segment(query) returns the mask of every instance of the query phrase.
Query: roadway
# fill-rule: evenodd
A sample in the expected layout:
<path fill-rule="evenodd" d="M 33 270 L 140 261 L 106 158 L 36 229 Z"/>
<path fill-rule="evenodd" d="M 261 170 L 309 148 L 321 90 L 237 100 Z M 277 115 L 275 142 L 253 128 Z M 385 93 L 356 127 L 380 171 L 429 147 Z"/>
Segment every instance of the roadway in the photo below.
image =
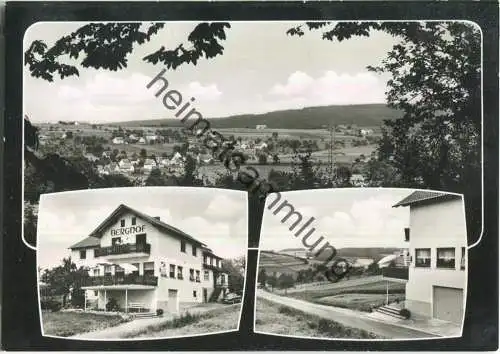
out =
<path fill-rule="evenodd" d="M 439 337 L 438 335 L 422 331 L 411 327 L 388 322 L 370 317 L 368 313 L 364 313 L 348 309 L 341 308 L 317 304 L 284 296 L 275 295 L 259 289 L 257 292 L 257 296 L 264 299 L 305 312 L 306 313 L 337 322 L 343 325 L 368 331 L 383 337 L 393 339 L 400 339 L 433 338 Z"/>

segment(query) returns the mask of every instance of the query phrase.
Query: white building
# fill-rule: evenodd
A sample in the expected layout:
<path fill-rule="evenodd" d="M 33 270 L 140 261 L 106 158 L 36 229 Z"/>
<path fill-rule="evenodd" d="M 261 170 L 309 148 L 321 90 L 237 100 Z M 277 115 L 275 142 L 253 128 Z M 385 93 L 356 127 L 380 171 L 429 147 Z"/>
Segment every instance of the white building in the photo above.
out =
<path fill-rule="evenodd" d="M 409 242 L 408 251 L 411 257 L 406 286 L 406 297 L 405 306 L 414 314 L 440 319 L 458 324 L 462 323 L 465 305 L 466 285 L 466 249 L 467 243 L 464 204 L 462 197 L 457 195 L 426 191 L 416 191 L 398 203 L 393 207 L 410 207 L 410 227 L 405 232 L 405 239 Z M 390 267 L 384 269 L 391 271 Z"/>
<path fill-rule="evenodd" d="M 267 129 L 267 125 L 256 125 L 256 129 L 259 130 L 263 129 Z"/>
<path fill-rule="evenodd" d="M 130 160 L 126 159 L 123 159 L 119 161 L 118 165 L 120 169 L 120 172 L 130 173 L 134 172 L 134 167 Z"/>
<path fill-rule="evenodd" d="M 145 159 L 144 163 L 143 168 L 145 171 L 150 171 L 157 167 L 157 166 L 156 162 L 152 159 L 148 159 L 150 158 L 146 159 Z"/>
<path fill-rule="evenodd" d="M 359 174 L 352 174 L 350 178 L 350 182 L 352 186 L 359 187 L 364 187 L 365 185 L 365 180 L 363 175 Z"/>
<path fill-rule="evenodd" d="M 180 230 L 163 222 L 158 218 L 146 215 L 122 204 L 114 211 L 85 239 L 71 246 L 72 258 L 78 266 L 88 267 L 90 277 L 83 282 L 82 289 L 86 290 L 86 299 L 94 298 L 96 308 L 105 309 L 111 298 L 116 301 L 121 311 L 130 312 L 137 310 L 152 312 L 162 308 L 164 312 L 178 313 L 180 303 L 199 303 L 213 301 L 224 294 L 228 286 L 228 275 L 222 271 L 222 259 L 214 254 L 206 245 Z"/>
<path fill-rule="evenodd" d="M 125 142 L 123 137 L 116 137 L 112 140 L 113 144 L 124 144 Z"/>

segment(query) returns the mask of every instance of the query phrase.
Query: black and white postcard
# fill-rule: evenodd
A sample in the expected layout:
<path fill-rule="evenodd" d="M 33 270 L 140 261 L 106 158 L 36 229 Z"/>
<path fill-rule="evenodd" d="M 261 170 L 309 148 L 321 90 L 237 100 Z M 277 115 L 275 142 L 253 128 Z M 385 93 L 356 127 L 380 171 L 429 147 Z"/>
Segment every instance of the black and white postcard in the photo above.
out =
<path fill-rule="evenodd" d="M 2 346 L 8 350 L 365 350 L 496 350 L 498 345 L 498 9 L 493 2 L 203 2 L 12 2 L 6 5 L 6 99 L 4 144 Z"/>

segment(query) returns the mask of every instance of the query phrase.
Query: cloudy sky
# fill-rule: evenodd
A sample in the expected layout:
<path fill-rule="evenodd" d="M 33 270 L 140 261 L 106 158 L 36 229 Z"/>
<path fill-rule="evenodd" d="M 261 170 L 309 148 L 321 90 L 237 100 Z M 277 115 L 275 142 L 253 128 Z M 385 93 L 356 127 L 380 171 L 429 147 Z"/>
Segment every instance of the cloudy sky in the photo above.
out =
<path fill-rule="evenodd" d="M 260 248 L 264 250 L 272 250 L 277 251 L 287 248 L 303 248 L 302 238 L 312 227 L 316 229 L 309 239 L 310 244 L 322 236 L 336 248 L 349 247 L 404 247 L 404 228 L 409 226 L 409 208 L 392 208 L 392 206 L 411 193 L 408 189 L 347 188 L 343 189 L 313 190 L 281 193 L 281 200 L 288 200 L 303 217 L 303 221 L 291 232 L 288 228 L 296 217 L 290 217 L 289 221 L 284 224 L 280 221 L 287 211 L 286 207 L 276 215 L 272 213 L 282 202 L 278 202 L 270 211 L 267 206 L 277 198 L 271 195 L 267 198 L 260 240 Z M 311 217 L 316 218 L 301 236 L 295 238 L 293 234 Z"/>
<path fill-rule="evenodd" d="M 223 43 L 225 49 L 223 55 L 210 60 L 201 60 L 197 65 L 187 64 L 166 73 L 169 86 L 181 92 L 185 102 L 191 97 L 195 98 L 194 106 L 204 117 L 211 118 L 246 113 L 256 113 L 313 106 L 342 104 L 385 103 L 386 77 L 367 72 L 366 65 L 377 65 L 396 41 L 385 33 L 373 33 L 370 37 L 354 38 L 341 42 L 322 40 L 320 32 L 311 32 L 302 37 L 286 36 L 286 30 L 302 22 L 233 22 Z M 170 49 L 181 43 L 187 43 L 187 36 L 197 24 L 192 22 L 169 23 L 150 43 L 139 47 L 130 55 L 128 68 L 117 72 L 81 68 L 79 77 L 71 77 L 63 80 L 57 79 L 52 83 L 31 77 L 26 66 L 24 73 L 24 111 L 34 122 L 45 122 L 63 120 L 76 120 L 92 122 L 113 122 L 131 120 L 174 118 L 175 111 L 168 111 L 146 86 L 163 67 L 142 62 L 142 58 L 163 46 Z M 56 23 L 37 23 L 30 27 L 25 35 L 24 42 L 25 49 L 35 40 L 43 40 L 50 46 L 64 34 L 68 34 L 85 24 L 80 22 Z"/>
<path fill-rule="evenodd" d="M 47 194 L 42 195 L 39 212 L 38 225 L 38 265 L 44 267 L 58 265 L 62 259 L 70 254 L 68 247 L 88 236 L 120 203 L 151 216 L 160 216 L 161 220 L 186 232 L 207 245 L 217 254 L 224 258 L 231 258 L 247 255 L 247 193 L 234 191 L 204 188 L 196 189 L 186 188 L 142 187 L 140 188 L 128 188 L 93 190 Z"/>

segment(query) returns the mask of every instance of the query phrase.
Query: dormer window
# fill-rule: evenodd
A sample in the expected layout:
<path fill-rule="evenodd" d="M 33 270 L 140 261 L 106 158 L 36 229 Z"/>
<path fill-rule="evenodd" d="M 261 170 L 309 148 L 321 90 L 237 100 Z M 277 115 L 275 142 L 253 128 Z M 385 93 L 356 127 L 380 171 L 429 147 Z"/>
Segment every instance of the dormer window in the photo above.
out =
<path fill-rule="evenodd" d="M 125 227 L 125 221 L 126 220 L 122 219 L 120 221 L 120 227 Z"/>

